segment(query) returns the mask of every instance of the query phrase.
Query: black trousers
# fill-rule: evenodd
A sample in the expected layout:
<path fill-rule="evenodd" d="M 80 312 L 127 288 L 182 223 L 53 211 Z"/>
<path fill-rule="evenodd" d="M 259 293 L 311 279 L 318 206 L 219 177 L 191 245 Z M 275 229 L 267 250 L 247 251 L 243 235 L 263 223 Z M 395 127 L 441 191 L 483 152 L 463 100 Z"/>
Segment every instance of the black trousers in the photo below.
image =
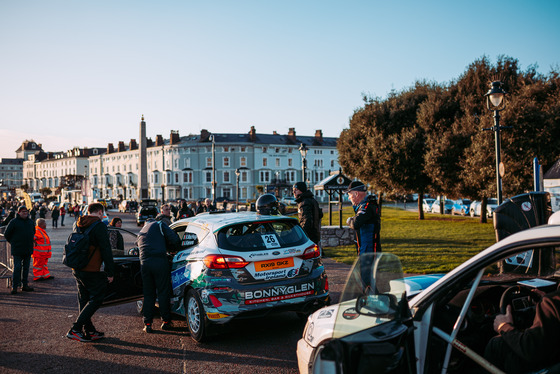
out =
<path fill-rule="evenodd" d="M 171 321 L 170 307 L 171 287 L 171 277 L 168 258 L 150 258 L 143 261 L 141 265 L 141 273 L 143 285 L 144 303 L 143 308 L 144 324 L 152 324 L 156 298 L 156 290 L 161 317 L 163 321 Z"/>
<path fill-rule="evenodd" d="M 486 347 L 484 356 L 489 361 L 503 371 L 509 374 L 525 373 L 537 370 L 542 366 L 530 363 L 519 357 L 506 343 L 501 336 L 494 336 L 489 342 Z"/>
<path fill-rule="evenodd" d="M 90 332 L 96 330 L 91 320 L 92 317 L 97 310 L 101 306 L 107 291 L 108 281 L 106 273 L 102 272 L 88 272 L 73 270 L 73 274 L 76 280 L 78 292 L 79 315 L 73 326 L 73 329 L 79 331 L 83 328 Z"/>

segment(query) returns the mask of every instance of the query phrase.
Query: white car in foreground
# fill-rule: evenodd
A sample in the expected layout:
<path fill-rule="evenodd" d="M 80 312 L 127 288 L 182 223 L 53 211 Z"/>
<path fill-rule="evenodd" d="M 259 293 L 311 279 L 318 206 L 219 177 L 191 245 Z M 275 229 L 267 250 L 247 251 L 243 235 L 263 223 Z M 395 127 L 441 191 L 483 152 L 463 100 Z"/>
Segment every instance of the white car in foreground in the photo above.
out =
<path fill-rule="evenodd" d="M 347 373 L 360 372 L 367 368 L 368 372 L 429 373 L 465 373 L 480 369 L 494 370 L 483 357 L 485 346 L 493 335 L 493 318 L 508 305 L 512 305 L 515 325 L 522 328 L 532 325 L 538 297 L 535 289 L 545 292 L 556 290 L 560 281 L 560 225 L 543 225 L 508 236 L 475 256 L 450 272 L 408 301 L 406 282 L 397 257 L 389 253 L 383 253 L 372 258 L 363 258 L 356 263 L 344 289 L 340 304 L 320 309 L 310 316 L 297 347 L 298 362 L 300 373 Z M 560 357 L 551 357 L 547 365 L 560 364 Z"/>

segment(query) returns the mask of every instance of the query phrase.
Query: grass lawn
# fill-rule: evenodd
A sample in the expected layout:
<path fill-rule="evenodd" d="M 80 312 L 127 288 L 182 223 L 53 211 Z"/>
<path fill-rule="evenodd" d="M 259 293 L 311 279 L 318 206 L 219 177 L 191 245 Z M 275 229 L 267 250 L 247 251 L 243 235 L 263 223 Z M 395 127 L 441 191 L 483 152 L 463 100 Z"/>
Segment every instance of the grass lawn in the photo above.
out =
<path fill-rule="evenodd" d="M 425 220 L 418 220 L 418 212 L 412 212 L 389 206 L 384 206 L 382 211 L 381 240 L 382 251 L 396 254 L 400 259 L 405 273 L 437 273 L 448 272 L 482 250 L 496 242 L 492 219 L 486 224 L 479 223 L 479 218 L 432 214 L 425 214 Z M 354 246 L 324 247 L 325 257 L 329 257 L 339 262 L 352 264 L 356 257 L 356 250 Z M 343 211 L 343 223 L 347 217 L 353 215 L 352 207 L 345 207 Z M 338 224 L 338 210 L 333 215 L 333 224 Z M 328 214 L 324 215 L 322 225 L 328 225 Z"/>

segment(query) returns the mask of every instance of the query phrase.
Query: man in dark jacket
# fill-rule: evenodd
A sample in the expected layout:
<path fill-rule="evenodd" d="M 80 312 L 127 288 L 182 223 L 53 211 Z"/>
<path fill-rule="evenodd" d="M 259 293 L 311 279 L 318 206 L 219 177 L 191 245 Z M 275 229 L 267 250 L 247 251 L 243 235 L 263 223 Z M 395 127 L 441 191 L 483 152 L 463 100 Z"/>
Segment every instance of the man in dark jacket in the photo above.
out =
<path fill-rule="evenodd" d="M 176 221 L 185 218 L 193 217 L 195 215 L 188 205 L 187 201 L 183 200 L 181 202 L 180 209 L 177 213 L 175 219 Z"/>
<path fill-rule="evenodd" d="M 298 215 L 301 226 L 307 235 L 315 244 L 319 245 L 321 236 L 321 220 L 323 215 L 322 211 L 314 197 L 314 196 L 307 188 L 306 184 L 303 182 L 298 182 L 293 185 L 293 194 L 298 207 Z"/>
<path fill-rule="evenodd" d="M 91 319 L 94 314 L 101 305 L 106 294 L 108 283 L 113 282 L 114 270 L 114 264 L 108 232 L 106 224 L 99 224 L 104 214 L 104 208 L 102 204 L 98 203 L 93 203 L 88 206 L 88 215 L 82 216 L 78 219 L 74 226 L 74 231 L 78 228 L 83 232 L 93 225 L 89 233 L 90 246 L 89 251 L 90 260 L 84 268 L 80 269 L 73 269 L 73 274 L 76 280 L 78 291 L 79 313 L 77 320 L 67 334 L 68 338 L 83 342 L 87 342 L 100 339 L 104 337 L 104 333 L 97 331 L 93 324 Z M 104 265 L 104 271 L 101 271 L 102 262 Z"/>
<path fill-rule="evenodd" d="M 380 237 L 380 212 L 376 197 L 367 193 L 367 188 L 361 181 L 352 181 L 346 191 L 355 211 L 355 216 L 348 219 L 347 223 L 349 227 L 355 230 L 357 241 L 357 249 L 358 255 L 365 253 L 376 253 L 381 252 Z"/>
<path fill-rule="evenodd" d="M 170 221 L 172 220 L 171 213 L 172 212 L 171 207 L 169 204 L 165 204 L 161 206 L 161 213 L 158 214 L 155 218 L 156 221 L 161 221 L 169 226 L 170 226 L 172 222 Z"/>
<path fill-rule="evenodd" d="M 508 373 L 522 373 L 535 371 L 560 363 L 560 289 L 544 296 L 537 306 L 535 316 L 531 327 L 523 330 L 516 328 L 513 324 L 511 305 L 507 306 L 506 314 L 499 314 L 495 317 L 494 329 L 499 335 L 491 339 L 486 348 L 485 357 L 492 363 L 502 370 Z"/>
<path fill-rule="evenodd" d="M 11 294 L 17 294 L 18 287 L 23 284 L 22 290 L 28 292 L 35 290 L 28 285 L 28 278 L 31 256 L 33 252 L 35 229 L 34 223 L 29 217 L 28 209 L 24 206 L 19 206 L 17 215 L 8 224 L 5 231 L 4 236 L 11 246 L 11 252 L 14 263 L 12 289 Z"/>
<path fill-rule="evenodd" d="M 159 221 L 152 219 L 148 219 L 138 236 L 137 241 L 141 266 L 141 273 L 143 285 L 143 292 L 144 296 L 143 311 L 144 330 L 147 334 L 152 332 L 153 314 L 156 298 L 156 288 L 160 312 L 163 322 L 161 326 L 162 330 L 168 330 L 172 328 L 170 311 L 171 283 L 171 274 L 169 262 L 167 256 L 167 252 L 176 253 L 180 248 L 180 238 L 169 226 Z"/>

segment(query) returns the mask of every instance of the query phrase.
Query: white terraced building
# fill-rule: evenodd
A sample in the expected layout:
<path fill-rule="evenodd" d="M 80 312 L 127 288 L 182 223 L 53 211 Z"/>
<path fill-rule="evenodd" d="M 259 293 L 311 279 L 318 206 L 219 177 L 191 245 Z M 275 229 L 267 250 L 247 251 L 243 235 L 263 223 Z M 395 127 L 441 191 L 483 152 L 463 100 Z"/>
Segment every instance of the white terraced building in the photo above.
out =
<path fill-rule="evenodd" d="M 168 140 L 157 134 L 155 141 L 146 138 L 147 197 L 153 199 L 171 201 L 179 199 L 194 200 L 204 198 L 223 197 L 236 200 L 237 176 L 235 172 L 239 170 L 239 201 L 257 198 L 261 189 L 275 193 L 280 197 L 291 195 L 291 186 L 302 179 L 302 156 L 299 149 L 303 143 L 307 149 L 306 178 L 310 188 L 339 168 L 336 144 L 337 138 L 322 137 L 322 130 L 317 130 L 314 136 L 296 136 L 295 129 L 290 128 L 288 134 L 259 134 L 253 126 L 248 133 L 211 133 L 204 129 L 197 135 L 180 136 L 178 131 L 172 131 Z M 115 148 L 111 142 L 106 148 L 82 149 L 77 148 L 63 153 L 50 154 L 46 158 L 43 151 L 24 163 L 24 182 L 37 191 L 42 187 L 54 188 L 60 184 L 61 177 L 67 174 L 81 174 L 87 179 L 84 189 L 88 203 L 99 198 L 139 200 L 140 164 L 141 145 L 134 138 L 128 144 L 120 140 Z M 323 191 L 318 191 L 318 200 L 327 201 L 328 197 Z M 216 183 L 215 197 L 211 194 L 213 179 Z"/>

